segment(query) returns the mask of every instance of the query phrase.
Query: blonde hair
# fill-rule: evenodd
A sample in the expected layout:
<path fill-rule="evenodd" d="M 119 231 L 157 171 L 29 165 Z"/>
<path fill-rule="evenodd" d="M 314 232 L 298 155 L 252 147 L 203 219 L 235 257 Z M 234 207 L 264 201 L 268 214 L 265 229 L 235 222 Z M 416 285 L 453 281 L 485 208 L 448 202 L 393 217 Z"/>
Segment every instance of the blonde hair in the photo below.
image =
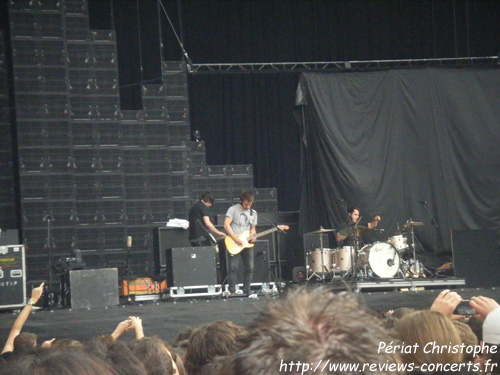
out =
<path fill-rule="evenodd" d="M 456 363 L 463 362 L 463 353 L 459 346 L 462 342 L 458 333 L 452 321 L 439 312 L 427 310 L 413 312 L 406 315 L 396 322 L 395 328 L 399 335 L 400 340 L 407 346 L 418 344 L 416 348 L 412 349 L 410 353 L 402 354 L 403 360 L 407 363 L 412 363 L 417 366 L 432 363 L 436 364 L 441 363 Z M 434 342 L 436 347 L 443 348 L 443 350 L 431 350 L 434 346 Z M 453 353 L 453 348 L 457 348 L 457 353 Z M 424 348 L 428 349 L 424 353 Z"/>

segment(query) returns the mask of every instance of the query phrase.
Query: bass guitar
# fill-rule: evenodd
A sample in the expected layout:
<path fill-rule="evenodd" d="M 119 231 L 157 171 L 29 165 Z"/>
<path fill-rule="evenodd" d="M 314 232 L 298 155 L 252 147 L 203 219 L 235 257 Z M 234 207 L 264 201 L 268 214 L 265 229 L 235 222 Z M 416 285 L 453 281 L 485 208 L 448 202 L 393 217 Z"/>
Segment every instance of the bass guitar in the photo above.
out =
<path fill-rule="evenodd" d="M 245 231 L 236 236 L 243 242 L 243 246 L 239 246 L 230 236 L 226 236 L 224 241 L 227 249 L 230 254 L 234 256 L 238 254 L 245 248 L 250 248 L 254 246 L 254 243 L 248 242 L 262 236 L 264 236 L 278 230 L 287 230 L 290 228 L 286 225 L 280 225 L 275 228 L 269 229 L 251 236 L 249 231 Z"/>

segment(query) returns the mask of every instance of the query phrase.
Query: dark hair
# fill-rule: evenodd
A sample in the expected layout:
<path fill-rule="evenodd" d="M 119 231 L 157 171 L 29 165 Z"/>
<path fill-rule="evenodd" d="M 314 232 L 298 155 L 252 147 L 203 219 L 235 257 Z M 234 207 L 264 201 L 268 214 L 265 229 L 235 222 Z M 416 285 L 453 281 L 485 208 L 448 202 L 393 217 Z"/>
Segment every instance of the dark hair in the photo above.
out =
<path fill-rule="evenodd" d="M 214 201 L 215 202 L 213 194 L 210 192 L 206 192 L 200 196 L 200 201 L 202 201 L 214 205 Z"/>
<path fill-rule="evenodd" d="M 13 343 L 14 349 L 17 352 L 30 351 L 36 346 L 37 342 L 37 335 L 32 333 L 24 332 L 16 336 Z"/>
<path fill-rule="evenodd" d="M 176 359 L 176 355 L 166 343 L 158 337 L 153 336 L 151 337 L 143 337 L 142 339 L 134 341 L 131 346 L 132 351 L 135 355 L 143 364 L 146 370 L 149 375 L 172 375 L 174 371 L 173 363 Z M 167 351 L 170 352 L 171 357 L 167 355 Z"/>
<path fill-rule="evenodd" d="M 360 211 L 359 208 L 352 206 L 348 208 L 348 214 L 352 214 L 356 209 L 358 212 Z"/>
<path fill-rule="evenodd" d="M 229 321 L 218 320 L 204 325 L 193 331 L 190 337 L 185 358 L 185 365 L 186 369 L 189 374 L 197 374 L 203 366 L 210 362 L 217 356 L 225 356 L 234 353 L 238 348 L 238 340 L 244 336 L 246 332 L 244 328 Z"/>
<path fill-rule="evenodd" d="M 8 362 L 8 366 L 5 366 L 0 372 L 1 375 L 49 375 L 53 374 L 64 375 L 118 375 L 118 373 L 103 361 L 96 357 L 79 350 L 63 351 L 65 350 L 41 350 L 35 353 L 17 356 Z"/>
<path fill-rule="evenodd" d="M 143 364 L 132 352 L 125 342 L 118 340 L 109 341 L 106 336 L 98 336 L 89 342 L 85 348 L 87 352 L 103 360 L 107 363 L 121 375 L 147 375 L 147 372 Z"/>
<path fill-rule="evenodd" d="M 241 202 L 246 201 L 253 202 L 254 200 L 254 194 L 252 191 L 246 190 L 248 191 L 243 191 L 240 197 L 240 200 Z"/>

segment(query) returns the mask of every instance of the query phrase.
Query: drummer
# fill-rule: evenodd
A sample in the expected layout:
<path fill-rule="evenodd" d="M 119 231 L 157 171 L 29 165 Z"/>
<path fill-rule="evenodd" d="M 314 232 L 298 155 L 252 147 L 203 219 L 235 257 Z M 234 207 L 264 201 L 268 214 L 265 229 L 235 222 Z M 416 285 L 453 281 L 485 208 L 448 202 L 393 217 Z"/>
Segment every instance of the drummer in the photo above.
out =
<path fill-rule="evenodd" d="M 341 245 L 350 246 L 354 246 L 351 236 L 355 233 L 356 237 L 360 236 L 363 238 L 357 238 L 361 241 L 366 243 L 371 242 L 367 239 L 369 230 L 375 229 L 382 218 L 378 215 L 373 218 L 372 221 L 367 223 L 361 222 L 360 211 L 357 207 L 350 207 L 348 210 L 349 217 L 347 221 L 340 224 L 336 236 L 337 241 L 341 247 Z M 359 245 L 360 247 L 364 244 L 360 243 Z"/>

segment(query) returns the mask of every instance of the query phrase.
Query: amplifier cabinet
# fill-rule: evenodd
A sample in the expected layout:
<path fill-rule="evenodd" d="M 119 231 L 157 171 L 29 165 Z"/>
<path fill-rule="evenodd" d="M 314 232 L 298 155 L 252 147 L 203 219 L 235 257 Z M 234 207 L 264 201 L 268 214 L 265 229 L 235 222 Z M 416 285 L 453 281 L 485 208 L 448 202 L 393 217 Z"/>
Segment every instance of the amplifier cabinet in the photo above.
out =
<path fill-rule="evenodd" d="M 86 309 L 100 307 L 117 306 L 119 303 L 119 291 L 118 272 L 117 268 L 107 268 L 103 269 L 96 269 L 69 271 L 71 302 L 72 309 Z"/>
<path fill-rule="evenodd" d="M 189 238 L 189 231 L 183 228 L 163 227 L 159 227 L 153 229 L 154 251 L 154 256 L 155 270 L 156 274 L 160 274 L 166 267 L 166 253 L 167 249 L 186 247 L 190 247 L 191 245 Z"/>
<path fill-rule="evenodd" d="M 12 308 L 25 306 L 26 301 L 26 278 L 25 255 L 25 250 L 24 245 L 14 245 L 10 246 L 0 246 L 0 308 Z"/>
<path fill-rule="evenodd" d="M 205 247 L 176 247 L 166 250 L 167 274 L 167 283 L 169 287 L 197 286 L 200 285 L 217 285 L 217 279 L 216 256 L 215 248 L 210 245 Z"/>

